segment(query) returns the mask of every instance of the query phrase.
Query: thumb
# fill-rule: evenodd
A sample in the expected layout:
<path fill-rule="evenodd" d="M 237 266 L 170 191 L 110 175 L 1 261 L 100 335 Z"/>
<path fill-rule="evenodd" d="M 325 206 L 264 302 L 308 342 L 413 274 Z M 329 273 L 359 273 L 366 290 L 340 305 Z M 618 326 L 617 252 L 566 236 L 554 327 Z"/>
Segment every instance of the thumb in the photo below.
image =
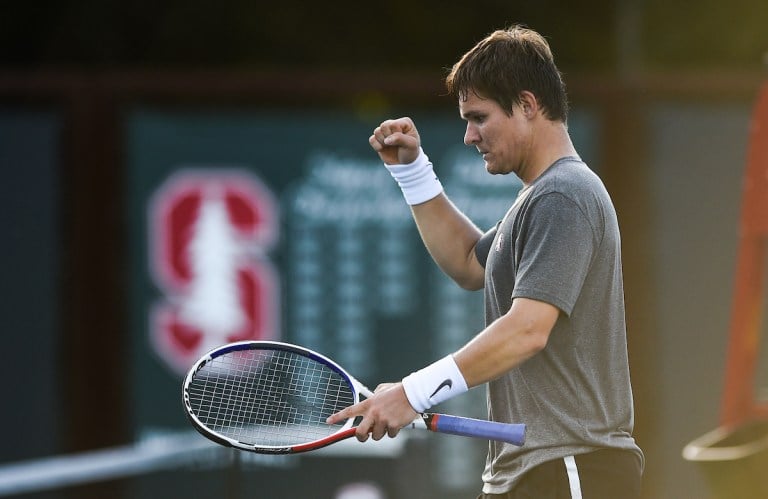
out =
<path fill-rule="evenodd" d="M 418 148 L 420 144 L 420 140 L 418 136 L 407 133 L 396 131 L 385 137 L 383 145 L 401 147 L 412 149 Z"/>
<path fill-rule="evenodd" d="M 398 164 L 409 164 L 416 160 L 419 154 L 420 141 L 418 137 L 415 137 L 406 133 L 396 132 L 384 138 L 384 145 L 387 147 L 397 147 Z"/>

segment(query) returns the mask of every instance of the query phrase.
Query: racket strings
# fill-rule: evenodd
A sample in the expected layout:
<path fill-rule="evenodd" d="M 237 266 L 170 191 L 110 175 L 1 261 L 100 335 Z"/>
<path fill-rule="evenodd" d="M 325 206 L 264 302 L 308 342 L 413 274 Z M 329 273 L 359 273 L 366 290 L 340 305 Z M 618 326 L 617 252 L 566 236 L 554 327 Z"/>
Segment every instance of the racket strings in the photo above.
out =
<path fill-rule="evenodd" d="M 292 351 L 266 349 L 234 351 L 213 359 L 197 371 L 188 388 L 191 409 L 202 424 L 222 435 L 250 445 L 283 447 L 305 443 L 320 439 L 335 433 L 340 428 L 324 423 L 328 416 L 354 403 L 355 396 L 349 381 L 327 365 Z"/>

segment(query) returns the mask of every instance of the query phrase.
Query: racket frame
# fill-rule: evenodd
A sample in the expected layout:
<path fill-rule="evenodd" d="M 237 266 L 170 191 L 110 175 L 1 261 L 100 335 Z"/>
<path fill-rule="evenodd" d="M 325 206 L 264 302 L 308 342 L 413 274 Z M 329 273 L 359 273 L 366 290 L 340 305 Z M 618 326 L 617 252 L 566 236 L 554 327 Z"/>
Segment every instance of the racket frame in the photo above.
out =
<path fill-rule="evenodd" d="M 326 365 L 342 377 L 348 384 L 352 392 L 353 404 L 359 402 L 360 392 L 371 394 L 369 390 L 345 371 L 342 367 L 329 358 L 312 350 L 297 345 L 275 341 L 260 341 L 246 340 L 231 343 L 215 348 L 208 352 L 194 364 L 185 377 L 182 386 L 182 396 L 186 415 L 195 429 L 205 437 L 222 445 L 235 448 L 263 454 L 288 454 L 308 451 L 318 449 L 347 438 L 354 436 L 356 430 L 353 426 L 355 418 L 350 418 L 342 424 L 336 432 L 320 439 L 305 443 L 290 446 L 260 445 L 245 442 L 229 437 L 211 429 L 199 419 L 192 408 L 189 387 L 200 370 L 215 359 L 235 351 L 262 350 L 291 351 Z"/>

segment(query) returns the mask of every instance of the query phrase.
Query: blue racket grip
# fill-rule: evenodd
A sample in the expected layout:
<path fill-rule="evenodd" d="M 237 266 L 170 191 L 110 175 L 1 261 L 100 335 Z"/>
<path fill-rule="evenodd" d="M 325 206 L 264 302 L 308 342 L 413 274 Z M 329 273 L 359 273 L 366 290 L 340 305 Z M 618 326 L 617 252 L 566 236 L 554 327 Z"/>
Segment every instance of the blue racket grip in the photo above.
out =
<path fill-rule="evenodd" d="M 506 442 L 521 447 L 525 441 L 526 424 L 510 424 L 442 414 L 423 414 L 424 421 L 429 429 L 436 432 L 470 437 L 485 438 L 490 440 Z"/>

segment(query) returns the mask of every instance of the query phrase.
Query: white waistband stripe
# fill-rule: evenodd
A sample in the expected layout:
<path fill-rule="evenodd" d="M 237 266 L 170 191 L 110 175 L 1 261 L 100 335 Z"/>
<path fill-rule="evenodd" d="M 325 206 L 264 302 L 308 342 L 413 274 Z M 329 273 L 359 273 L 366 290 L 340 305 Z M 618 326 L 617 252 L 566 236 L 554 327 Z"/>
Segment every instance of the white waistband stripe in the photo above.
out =
<path fill-rule="evenodd" d="M 564 458 L 565 465 L 570 487 L 571 495 L 572 499 L 582 499 L 581 486 L 576 462 L 574 456 L 569 456 Z"/>

